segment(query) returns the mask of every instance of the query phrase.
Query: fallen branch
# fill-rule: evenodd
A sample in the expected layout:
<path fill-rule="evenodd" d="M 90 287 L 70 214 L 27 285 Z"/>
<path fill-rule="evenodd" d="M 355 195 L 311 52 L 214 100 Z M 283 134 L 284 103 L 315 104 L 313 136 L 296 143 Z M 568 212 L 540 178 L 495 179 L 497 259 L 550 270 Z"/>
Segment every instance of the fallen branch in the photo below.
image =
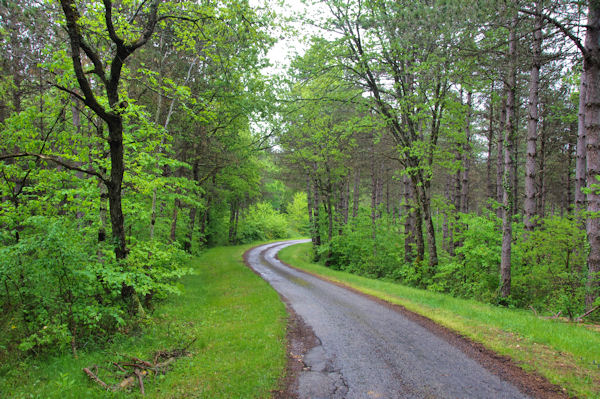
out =
<path fill-rule="evenodd" d="M 106 390 L 115 392 L 129 389 L 138 383 L 141 394 L 145 396 L 145 389 L 143 379 L 148 375 L 152 374 L 156 375 L 161 374 L 165 374 L 169 369 L 170 364 L 178 358 L 190 354 L 187 350 L 193 343 L 197 339 L 194 339 L 183 348 L 168 350 L 162 350 L 155 352 L 153 359 L 153 363 L 133 356 L 118 355 L 122 358 L 129 359 L 129 361 L 111 362 L 109 363 L 114 369 L 104 368 L 110 372 L 116 369 L 118 374 L 123 373 L 117 377 L 113 374 L 112 378 L 119 378 L 114 384 L 108 384 L 98 377 L 98 366 L 95 365 L 89 368 L 82 369 L 89 377 L 93 381 L 100 385 Z"/>
<path fill-rule="evenodd" d="M 588 316 L 595 311 L 599 309 L 600 309 L 600 305 L 597 306 L 589 310 L 582 315 L 576 318 L 575 320 L 576 322 L 580 322 L 584 320 L 582 319 Z"/>
<path fill-rule="evenodd" d="M 98 377 L 88 368 L 84 368 L 83 370 L 90 378 L 91 379 L 100 385 L 104 388 L 108 390 L 110 389 L 110 387 Z"/>
<path fill-rule="evenodd" d="M 538 314 L 534 307 L 530 305 L 529 307 L 533 312 L 535 316 L 538 316 Z"/>

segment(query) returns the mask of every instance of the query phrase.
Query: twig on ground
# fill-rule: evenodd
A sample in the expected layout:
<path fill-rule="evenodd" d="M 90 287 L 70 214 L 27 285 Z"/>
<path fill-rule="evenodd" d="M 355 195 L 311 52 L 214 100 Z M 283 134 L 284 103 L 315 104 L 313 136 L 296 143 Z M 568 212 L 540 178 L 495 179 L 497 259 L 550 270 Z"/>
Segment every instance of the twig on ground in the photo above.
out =
<path fill-rule="evenodd" d="M 599 309 L 600 309 L 600 305 L 597 306 L 587 311 L 583 314 L 575 319 L 576 322 L 580 322 L 584 320 L 582 319 L 588 316 L 595 311 Z"/>

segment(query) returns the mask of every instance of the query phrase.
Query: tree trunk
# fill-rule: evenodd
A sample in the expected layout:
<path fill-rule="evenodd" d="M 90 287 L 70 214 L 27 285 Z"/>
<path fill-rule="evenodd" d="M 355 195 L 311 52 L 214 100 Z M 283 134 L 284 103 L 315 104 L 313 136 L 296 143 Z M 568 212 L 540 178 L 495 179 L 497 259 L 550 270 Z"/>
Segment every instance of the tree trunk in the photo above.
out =
<path fill-rule="evenodd" d="M 546 197 L 546 176 L 545 172 L 546 154 L 546 128 L 543 122 L 540 131 L 540 138 L 539 161 L 538 186 L 539 186 L 538 197 L 538 209 L 537 213 L 541 218 L 545 217 Z"/>
<path fill-rule="evenodd" d="M 112 230 L 112 234 L 115 246 L 114 249 L 117 260 L 121 260 L 127 257 L 128 251 L 126 244 L 124 222 L 124 218 L 122 210 L 122 199 L 121 192 L 124 173 L 124 164 L 123 129 L 121 117 L 108 124 L 109 132 L 109 143 L 111 163 L 110 180 L 107 184 L 107 188 L 109 203 L 109 210 Z"/>
<path fill-rule="evenodd" d="M 311 185 L 311 178 L 309 174 L 307 174 L 306 177 L 307 204 L 307 208 L 309 221 L 311 241 L 312 241 L 313 247 L 316 247 L 316 238 L 314 226 L 313 205 L 313 197 Z"/>
<path fill-rule="evenodd" d="M 503 203 L 502 230 L 502 241 L 501 264 L 500 268 L 501 278 L 500 294 L 502 298 L 507 298 L 511 292 L 511 255 L 512 233 L 512 211 L 514 208 L 514 153 L 516 129 L 515 111 L 516 93 L 516 35 L 515 31 L 517 22 L 516 16 L 511 23 L 509 35 L 509 69 L 506 84 L 507 99 L 506 104 L 506 131 L 504 156 Z"/>
<path fill-rule="evenodd" d="M 564 208 L 567 213 L 570 213 L 572 209 L 572 200 L 573 202 L 572 193 L 572 169 L 573 151 L 573 147 L 572 143 L 567 143 L 567 165 L 565 177 L 565 201 Z"/>
<path fill-rule="evenodd" d="M 322 241 L 320 231 L 320 199 L 318 183 L 316 177 L 314 179 L 314 186 L 313 197 L 314 201 L 313 212 L 313 224 L 312 228 L 315 239 L 315 246 L 317 247 L 321 246 Z M 314 168 L 316 172 L 317 167 L 315 164 Z"/>
<path fill-rule="evenodd" d="M 490 93 L 489 110 L 489 124 L 487 138 L 488 142 L 487 149 L 486 176 L 487 183 L 487 191 L 488 199 L 492 199 L 495 198 L 495 190 L 494 183 L 492 179 L 492 161 L 493 143 L 494 137 L 493 122 L 494 118 L 493 99 L 494 86 L 492 82 L 492 88 Z"/>
<path fill-rule="evenodd" d="M 353 196 L 353 200 L 352 217 L 355 218 L 357 217 L 359 207 L 360 195 L 360 169 L 356 168 L 355 172 L 354 181 Z"/>
<path fill-rule="evenodd" d="M 414 197 L 409 177 L 405 175 L 403 178 L 403 205 L 404 227 L 404 234 L 405 252 L 404 257 L 406 263 L 412 263 L 414 259 L 415 232 L 414 213 L 411 205 L 414 201 Z"/>
<path fill-rule="evenodd" d="M 469 210 L 468 198 L 469 194 L 469 179 L 470 157 L 470 151 L 471 131 L 470 127 L 471 123 L 472 103 L 472 94 L 469 90 L 467 94 L 467 111 L 465 131 L 465 140 L 462 151 L 462 165 L 461 182 L 460 211 L 467 214 Z"/>
<path fill-rule="evenodd" d="M 579 98 L 578 117 L 577 153 L 576 166 L 576 176 L 575 199 L 576 209 L 580 211 L 584 210 L 586 206 L 586 196 L 583 192 L 582 189 L 586 187 L 586 174 L 586 138 L 585 115 L 585 109 L 587 86 L 585 79 L 585 73 L 582 73 L 581 77 Z"/>
<path fill-rule="evenodd" d="M 506 101 L 507 103 L 506 95 L 507 95 L 505 86 L 501 107 L 498 135 L 497 148 L 497 173 L 496 177 L 497 197 L 497 202 L 501 204 L 503 203 L 504 189 L 503 185 L 504 175 L 504 143 L 506 120 Z M 502 217 L 503 212 L 501 207 L 499 207 L 497 213 L 498 217 Z"/>
<path fill-rule="evenodd" d="M 437 250 L 435 234 L 431 209 L 430 188 L 430 182 L 429 180 L 424 183 L 422 190 L 422 208 L 425 225 L 426 236 L 427 238 L 428 260 L 428 272 L 431 277 L 435 271 L 435 267 L 437 266 L 438 262 Z"/>
<path fill-rule="evenodd" d="M 189 253 L 191 253 L 192 249 L 193 236 L 195 225 L 195 221 L 197 213 L 197 207 L 193 205 L 191 205 L 189 216 L 188 236 L 185 242 L 184 243 L 184 250 L 188 252 Z"/>
<path fill-rule="evenodd" d="M 233 245 L 235 242 L 236 230 L 235 232 L 236 225 L 235 221 L 236 222 L 238 210 L 238 203 L 236 200 L 232 200 L 230 207 L 229 230 L 228 235 L 229 243 Z"/>
<path fill-rule="evenodd" d="M 586 149 L 587 179 L 588 188 L 587 201 L 587 210 L 589 215 L 587 221 L 586 230 L 590 249 L 588 256 L 588 276 L 586 286 L 587 291 L 585 301 L 588 310 L 593 307 L 600 290 L 600 218 L 596 216 L 600 211 L 600 190 L 596 187 L 598 183 L 597 178 L 600 174 L 600 2 L 591 0 L 588 3 L 588 18 L 586 32 L 584 62 L 585 80 L 587 87 L 585 110 Z"/>
<path fill-rule="evenodd" d="M 528 105 L 527 146 L 526 159 L 525 182 L 524 224 L 526 231 L 533 231 L 536 224 L 533 219 L 536 214 L 536 158 L 539 114 L 538 110 L 539 94 L 539 78 L 541 63 L 540 59 L 542 47 L 542 27 L 543 21 L 541 17 L 535 16 L 535 24 L 533 50 L 533 57 L 530 75 Z M 541 12 L 541 4 L 538 0 L 536 3 L 536 11 Z"/>
<path fill-rule="evenodd" d="M 170 241 L 171 243 L 175 242 L 176 238 L 176 232 L 178 217 L 178 211 L 180 206 L 180 202 L 179 198 L 175 198 L 173 204 L 173 209 L 171 225 L 170 234 Z M 176 195 L 178 194 L 177 192 Z"/>
<path fill-rule="evenodd" d="M 350 190 L 350 180 L 349 176 L 348 176 L 345 181 L 344 188 L 344 192 L 345 192 L 344 196 L 343 207 L 343 225 L 347 225 L 349 217 L 349 212 Z"/>

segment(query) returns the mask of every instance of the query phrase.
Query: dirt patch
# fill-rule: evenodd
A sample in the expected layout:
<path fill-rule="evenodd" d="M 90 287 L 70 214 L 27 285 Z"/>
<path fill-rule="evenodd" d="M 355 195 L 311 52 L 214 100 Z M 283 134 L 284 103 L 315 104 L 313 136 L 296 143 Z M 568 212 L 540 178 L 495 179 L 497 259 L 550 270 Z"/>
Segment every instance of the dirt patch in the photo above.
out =
<path fill-rule="evenodd" d="M 562 399 L 571 397 L 559 386 L 551 383 L 541 375 L 533 372 L 527 372 L 517 365 L 510 357 L 497 354 L 480 343 L 474 341 L 448 328 L 435 323 L 430 319 L 409 310 L 400 305 L 390 303 L 379 298 L 364 293 L 346 285 L 298 268 L 282 262 L 287 266 L 331 283 L 377 302 L 400 313 L 407 318 L 425 328 L 459 349 L 469 357 L 476 361 L 493 374 L 506 381 L 511 383 L 524 394 L 536 398 Z M 277 398 L 293 398 L 297 396 L 287 396 L 273 396 Z M 303 334 L 299 334 L 300 340 Z"/>
<path fill-rule="evenodd" d="M 286 299 L 282 298 L 286 304 L 286 308 L 289 314 L 286 337 L 287 345 L 287 361 L 285 373 L 279 384 L 280 389 L 271 391 L 273 399 L 298 399 L 298 382 L 300 373 L 304 370 L 304 355 L 320 343 L 319 342 L 311 327 L 305 323 L 303 319 L 295 312 Z"/>

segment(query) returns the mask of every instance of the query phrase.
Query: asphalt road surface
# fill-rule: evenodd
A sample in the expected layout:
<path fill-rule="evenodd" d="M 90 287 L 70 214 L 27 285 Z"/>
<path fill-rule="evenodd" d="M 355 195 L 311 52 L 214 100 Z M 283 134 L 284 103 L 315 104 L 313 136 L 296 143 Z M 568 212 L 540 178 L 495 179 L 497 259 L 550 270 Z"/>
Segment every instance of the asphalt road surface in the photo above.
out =
<path fill-rule="evenodd" d="M 527 397 L 509 383 L 498 378 L 452 345 L 390 308 L 355 293 L 286 266 L 275 258 L 278 250 L 306 240 L 267 244 L 251 250 L 247 255 L 249 265 L 286 298 L 295 311 L 314 331 L 320 344 L 309 351 L 303 360 L 307 367 L 299 376 L 298 393 L 300 398 L 320 399 L 357 398 L 523 398 Z"/>

